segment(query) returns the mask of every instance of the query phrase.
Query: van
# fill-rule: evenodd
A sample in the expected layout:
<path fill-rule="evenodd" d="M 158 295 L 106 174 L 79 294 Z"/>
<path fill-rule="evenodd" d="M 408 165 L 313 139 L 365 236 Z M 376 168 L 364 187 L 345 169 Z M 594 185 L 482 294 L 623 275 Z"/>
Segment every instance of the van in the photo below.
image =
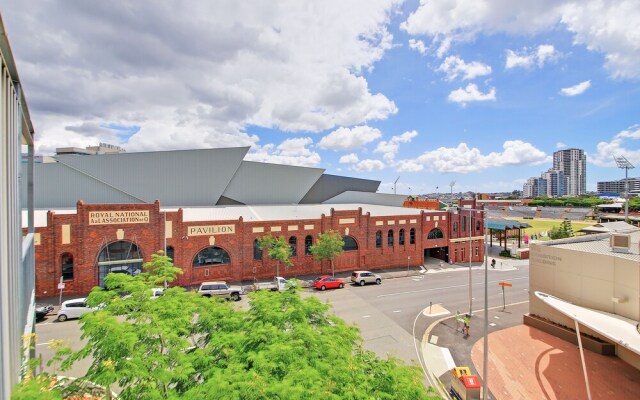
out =
<path fill-rule="evenodd" d="M 86 303 L 86 298 L 79 298 L 77 299 L 68 300 L 63 302 L 57 314 L 57 319 L 59 322 L 63 322 L 70 318 L 78 318 L 82 315 L 86 313 L 91 312 L 95 310 L 95 308 L 88 307 Z"/>

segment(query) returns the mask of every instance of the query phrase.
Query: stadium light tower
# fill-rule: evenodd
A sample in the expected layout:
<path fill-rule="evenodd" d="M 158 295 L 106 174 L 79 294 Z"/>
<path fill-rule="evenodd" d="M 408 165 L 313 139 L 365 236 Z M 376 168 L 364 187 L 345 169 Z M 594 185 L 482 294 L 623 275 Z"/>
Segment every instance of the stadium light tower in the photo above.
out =
<path fill-rule="evenodd" d="M 634 165 L 623 156 L 613 156 L 618 168 L 625 169 L 625 222 L 629 222 L 628 208 L 629 204 L 629 189 L 628 170 L 635 168 Z"/>
<path fill-rule="evenodd" d="M 455 187 L 456 181 L 451 181 L 449 185 L 450 187 L 450 201 L 452 206 L 453 204 L 453 195 L 452 193 L 454 185 Z"/>

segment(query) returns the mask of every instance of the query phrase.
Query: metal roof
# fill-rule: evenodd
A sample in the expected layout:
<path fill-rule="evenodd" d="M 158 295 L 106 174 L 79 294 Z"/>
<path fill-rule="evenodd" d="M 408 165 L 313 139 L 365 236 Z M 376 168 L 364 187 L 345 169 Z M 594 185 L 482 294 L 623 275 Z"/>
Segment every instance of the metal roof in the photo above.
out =
<path fill-rule="evenodd" d="M 640 229 L 640 228 L 622 221 L 615 221 L 613 222 L 599 223 L 579 230 L 579 232 L 594 233 L 619 232 L 632 232 Z"/>
<path fill-rule="evenodd" d="M 380 181 L 333 175 L 327 174 L 323 174 L 315 183 L 299 203 L 304 204 L 317 204 L 322 203 L 342 193 L 349 191 L 368 192 L 375 193 L 380 185 Z"/>
<path fill-rule="evenodd" d="M 223 193 L 223 197 L 245 204 L 297 204 L 301 200 L 323 173 L 324 169 L 245 161 L 243 161 Z"/>
<path fill-rule="evenodd" d="M 569 238 L 555 240 L 542 242 L 536 242 L 536 245 L 549 246 L 594 254 L 607 255 L 640 262 L 640 250 L 639 246 L 640 236 L 640 230 L 628 234 L 630 235 L 630 246 L 628 252 L 612 251 L 609 240 L 611 233 L 586 235 Z"/>
<path fill-rule="evenodd" d="M 530 227 L 530 225 L 526 223 L 515 220 L 503 219 L 499 219 L 487 218 L 485 221 L 485 225 L 488 229 L 501 230 L 511 229 L 524 228 Z"/>
<path fill-rule="evenodd" d="M 407 197 L 406 195 L 400 195 L 380 193 L 375 193 L 355 191 L 349 190 L 351 191 L 346 191 L 338 195 L 323 202 L 323 203 L 328 204 L 359 203 L 373 204 L 397 207 L 402 207 Z"/>
<path fill-rule="evenodd" d="M 255 205 L 233 206 L 199 207 L 183 208 L 183 220 L 187 222 L 225 220 L 234 220 L 242 217 L 245 222 L 319 219 L 321 214 L 330 215 L 332 208 L 337 211 L 362 209 L 362 214 L 370 213 L 372 217 L 391 216 L 418 216 L 422 210 L 399 207 L 351 203 L 353 204 L 325 204 L 303 205 Z"/>
<path fill-rule="evenodd" d="M 536 291 L 535 295 L 546 304 L 570 318 L 602 335 L 615 343 L 624 347 L 632 351 L 637 354 L 640 354 L 640 336 L 638 333 L 638 321 L 623 317 L 619 315 L 592 309 L 573 304 L 564 300 L 542 292 Z"/>

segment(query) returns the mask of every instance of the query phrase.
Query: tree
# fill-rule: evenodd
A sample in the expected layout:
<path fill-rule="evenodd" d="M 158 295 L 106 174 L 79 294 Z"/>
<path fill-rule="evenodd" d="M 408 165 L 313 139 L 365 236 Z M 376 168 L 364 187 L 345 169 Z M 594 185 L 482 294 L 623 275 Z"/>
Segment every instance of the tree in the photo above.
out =
<path fill-rule="evenodd" d="M 280 276 L 279 271 L 279 266 L 282 262 L 287 268 L 293 265 L 290 259 L 291 255 L 291 248 L 283 236 L 275 237 L 269 235 L 265 235 L 265 236 L 258 238 L 258 245 L 261 250 L 267 250 L 268 257 L 276 262 L 276 276 Z"/>
<path fill-rule="evenodd" d="M 570 220 L 564 219 L 562 223 L 558 226 L 554 226 L 549 232 L 549 237 L 552 239 L 558 239 L 572 237 L 573 233 L 572 224 Z"/>
<path fill-rule="evenodd" d="M 310 247 L 310 250 L 315 260 L 330 260 L 332 275 L 335 276 L 334 265 L 334 258 L 343 253 L 344 242 L 340 233 L 334 230 L 330 230 L 324 233 L 320 233 L 318 239 L 315 244 Z"/>
<path fill-rule="evenodd" d="M 67 368 L 80 359 L 91 357 L 91 363 L 83 380 L 91 381 L 108 388 L 116 384 L 121 388 L 120 399 L 252 399 L 258 400 L 312 398 L 342 399 L 430 399 L 423 384 L 421 370 L 415 366 L 405 366 L 396 359 L 380 359 L 373 353 L 364 349 L 358 330 L 329 312 L 329 307 L 314 296 L 303 298 L 294 290 L 278 293 L 262 291 L 250 294 L 249 310 L 236 309 L 232 304 L 221 299 L 208 299 L 178 287 L 166 289 L 165 296 L 150 300 L 150 290 L 155 279 L 151 271 L 148 276 L 133 277 L 121 274 L 109 274 L 106 278 L 108 289 L 94 288 L 87 301 L 91 306 L 101 305 L 100 309 L 81 318 L 81 328 L 87 345 L 76 353 L 65 352 L 62 368 Z M 37 393 L 36 389 L 29 387 L 29 393 Z"/>
<path fill-rule="evenodd" d="M 165 255 L 163 250 L 160 250 L 151 255 L 152 260 L 143 264 L 143 275 L 158 286 L 161 282 L 166 290 L 168 283 L 173 282 L 178 274 L 183 274 L 182 269 L 174 266 L 171 258 Z"/>

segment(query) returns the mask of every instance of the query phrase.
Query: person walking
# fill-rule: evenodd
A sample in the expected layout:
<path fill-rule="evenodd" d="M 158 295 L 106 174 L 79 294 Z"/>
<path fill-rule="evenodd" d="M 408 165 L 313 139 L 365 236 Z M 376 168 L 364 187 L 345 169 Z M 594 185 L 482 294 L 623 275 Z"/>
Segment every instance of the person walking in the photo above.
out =
<path fill-rule="evenodd" d="M 496 265 L 496 260 L 494 259 L 493 258 L 491 262 L 491 266 L 494 270 Z"/>
<path fill-rule="evenodd" d="M 467 313 L 463 319 L 464 325 L 464 335 L 468 337 L 469 336 L 470 320 L 470 319 Z"/>

